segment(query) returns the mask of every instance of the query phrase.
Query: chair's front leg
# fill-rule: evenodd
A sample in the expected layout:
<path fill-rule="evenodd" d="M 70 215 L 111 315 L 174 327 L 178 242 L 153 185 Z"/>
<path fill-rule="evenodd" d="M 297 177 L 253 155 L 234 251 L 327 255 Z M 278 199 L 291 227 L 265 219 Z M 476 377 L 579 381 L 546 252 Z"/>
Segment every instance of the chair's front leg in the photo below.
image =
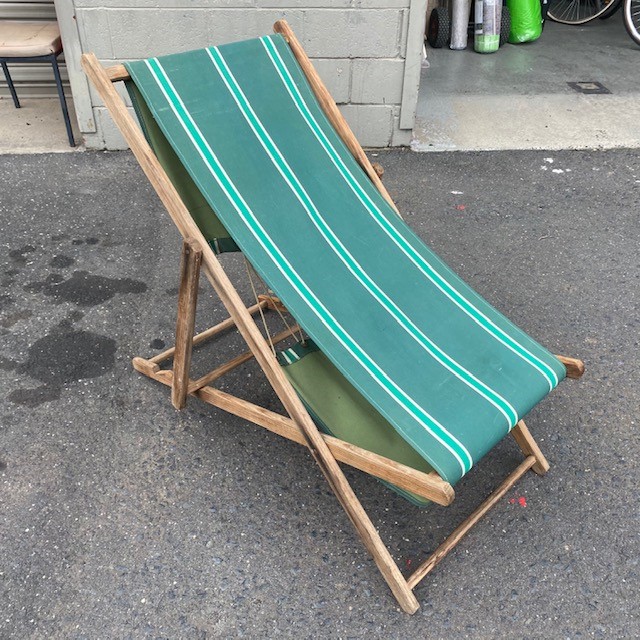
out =
<path fill-rule="evenodd" d="M 185 408 L 189 382 L 189 372 L 191 361 L 199 280 L 202 256 L 202 251 L 198 245 L 188 240 L 183 241 L 180 272 L 180 279 L 176 328 L 176 338 L 173 365 L 173 376 L 171 400 L 175 408 L 179 410 Z"/>
<path fill-rule="evenodd" d="M 67 105 L 59 69 L 57 60 L 57 56 L 54 54 L 50 57 L 52 65 L 55 79 L 64 119 L 66 129 L 70 146 L 75 148 L 75 142 L 71 126 L 70 118 Z"/>
<path fill-rule="evenodd" d="M 1 60 L 0 64 L 2 67 L 8 86 L 11 95 L 15 106 L 15 108 L 20 108 L 20 105 L 15 88 L 5 60 Z"/>

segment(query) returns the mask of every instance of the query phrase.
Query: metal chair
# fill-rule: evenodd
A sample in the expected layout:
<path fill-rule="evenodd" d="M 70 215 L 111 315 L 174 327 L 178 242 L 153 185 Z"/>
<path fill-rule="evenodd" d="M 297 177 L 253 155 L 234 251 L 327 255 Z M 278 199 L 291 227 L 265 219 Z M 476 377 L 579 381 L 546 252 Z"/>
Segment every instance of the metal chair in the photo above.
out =
<path fill-rule="evenodd" d="M 8 20 L 0 20 L 0 65 L 3 70 L 15 107 L 20 108 L 20 103 L 8 67 L 7 62 L 15 63 L 48 62 L 52 64 L 53 70 L 70 146 L 75 147 L 75 142 L 57 60 L 62 51 L 62 44 L 57 22 L 28 22 Z"/>

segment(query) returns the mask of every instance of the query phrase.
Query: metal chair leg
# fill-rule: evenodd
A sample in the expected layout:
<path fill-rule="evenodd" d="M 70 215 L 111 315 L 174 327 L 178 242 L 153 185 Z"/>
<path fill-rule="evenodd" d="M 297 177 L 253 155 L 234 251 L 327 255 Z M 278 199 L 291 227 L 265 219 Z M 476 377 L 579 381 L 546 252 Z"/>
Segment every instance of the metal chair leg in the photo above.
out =
<path fill-rule="evenodd" d="M 15 108 L 20 108 L 20 105 L 11 76 L 10 75 L 6 61 L 2 60 L 0 64 L 2 67 L 8 86 L 10 92 L 15 106 Z"/>
<path fill-rule="evenodd" d="M 56 83 L 61 105 L 70 146 L 75 148 L 75 142 L 71 126 L 70 118 L 65 97 L 56 56 L 55 55 L 51 57 L 51 59 Z"/>

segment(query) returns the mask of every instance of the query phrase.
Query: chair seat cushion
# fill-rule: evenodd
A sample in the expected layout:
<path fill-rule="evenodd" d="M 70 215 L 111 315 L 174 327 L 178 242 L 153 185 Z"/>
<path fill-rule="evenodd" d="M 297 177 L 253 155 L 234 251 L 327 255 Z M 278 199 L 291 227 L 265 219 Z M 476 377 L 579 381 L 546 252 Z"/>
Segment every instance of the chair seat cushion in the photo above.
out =
<path fill-rule="evenodd" d="M 62 49 L 60 33 L 56 22 L 28 22 L 4 20 L 0 22 L 0 58 L 23 57 L 36 57 L 59 53 Z"/>

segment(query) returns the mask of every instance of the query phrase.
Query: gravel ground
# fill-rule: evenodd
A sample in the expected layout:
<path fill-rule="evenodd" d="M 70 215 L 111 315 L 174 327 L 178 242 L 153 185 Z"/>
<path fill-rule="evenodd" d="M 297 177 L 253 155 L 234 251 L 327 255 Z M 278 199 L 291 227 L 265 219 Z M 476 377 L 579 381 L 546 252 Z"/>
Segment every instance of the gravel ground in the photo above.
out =
<path fill-rule="evenodd" d="M 376 155 L 386 169 L 385 182 L 412 227 L 475 288 L 552 351 L 584 358 L 588 371 L 581 382 L 568 381 L 532 412 L 527 422 L 553 466 L 546 478 L 528 474 L 415 592 L 422 607 L 413 618 L 400 612 L 306 450 L 193 399 L 181 414 L 171 407 L 166 389 L 131 370 L 130 357 L 156 353 L 172 342 L 176 296 L 179 238 L 129 153 L 94 153 L 0 157 L 0 262 L 0 376 L 3 392 L 0 433 L 0 638 L 372 638 L 640 638 L 638 570 L 640 517 L 637 500 L 639 395 L 638 346 L 640 167 L 636 151 L 618 151 L 414 154 L 397 150 Z M 517 447 L 507 438 L 458 485 L 455 505 L 418 510 L 367 476 L 349 471 L 348 476 L 402 568 L 414 568 L 518 461 Z M 222 387 L 276 409 L 279 403 L 254 365 L 248 365 L 225 377 Z M 196 354 L 195 371 L 204 371 L 243 348 L 232 334 Z M 203 328 L 225 317 L 221 305 L 203 284 L 197 324 Z M 235 255 L 223 261 L 249 301 L 244 267 Z"/>

